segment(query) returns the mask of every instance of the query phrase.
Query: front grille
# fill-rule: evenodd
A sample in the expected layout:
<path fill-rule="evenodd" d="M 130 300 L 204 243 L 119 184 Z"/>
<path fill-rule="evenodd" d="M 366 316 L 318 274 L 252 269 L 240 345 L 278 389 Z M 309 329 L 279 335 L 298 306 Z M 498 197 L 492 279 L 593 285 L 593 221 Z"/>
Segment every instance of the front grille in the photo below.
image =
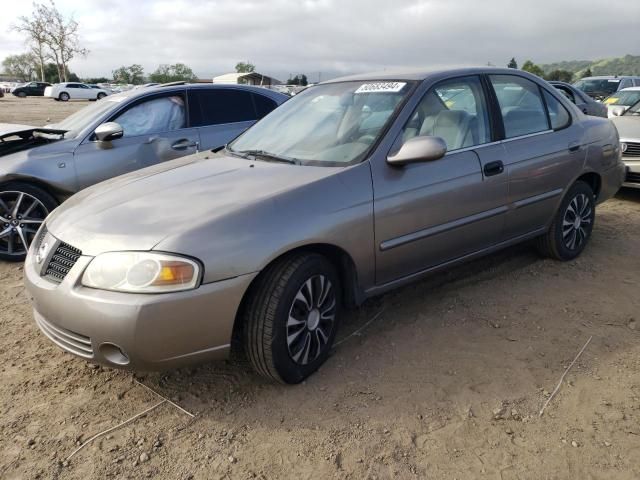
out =
<path fill-rule="evenodd" d="M 45 271 L 44 276 L 58 283 L 62 282 L 71 269 L 75 264 L 82 254 L 80 250 L 61 241 L 50 259 Z"/>
<path fill-rule="evenodd" d="M 42 332 L 52 341 L 62 348 L 72 353 L 85 358 L 93 358 L 93 352 L 90 338 L 55 325 L 47 321 L 40 315 L 36 313 L 35 319 Z"/>
<path fill-rule="evenodd" d="M 627 147 L 625 152 L 623 152 L 623 156 L 634 157 L 640 157 L 640 143 L 634 142 L 623 142 L 626 143 Z"/>
<path fill-rule="evenodd" d="M 625 182 L 630 183 L 636 183 L 640 184 L 640 173 L 636 172 L 633 172 L 629 171 L 626 176 L 626 178 Z"/>

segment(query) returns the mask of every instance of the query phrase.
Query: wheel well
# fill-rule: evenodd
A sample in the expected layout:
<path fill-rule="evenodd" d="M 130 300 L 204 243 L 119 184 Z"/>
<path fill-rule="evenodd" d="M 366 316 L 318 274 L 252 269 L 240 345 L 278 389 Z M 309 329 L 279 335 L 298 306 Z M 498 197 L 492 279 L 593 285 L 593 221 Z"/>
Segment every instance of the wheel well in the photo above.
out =
<path fill-rule="evenodd" d="M 593 172 L 589 172 L 584 174 L 577 179 L 577 181 L 582 181 L 588 184 L 592 188 L 596 201 L 598 198 L 600 193 L 601 183 L 601 178 L 598 174 Z"/>
<path fill-rule="evenodd" d="M 39 188 L 44 191 L 50 195 L 60 204 L 64 201 L 64 196 L 59 194 L 60 193 L 51 188 L 51 186 L 41 181 L 36 179 L 15 177 L 0 183 L 0 187 L 5 184 L 10 183 L 20 183 L 27 184 Z"/>
<path fill-rule="evenodd" d="M 274 259 L 267 265 L 262 270 L 253 280 L 247 289 L 243 297 L 237 312 L 234 322 L 231 345 L 232 355 L 235 355 L 243 350 L 242 334 L 243 332 L 242 318 L 244 309 L 248 298 L 265 270 L 275 263 L 285 257 L 301 253 L 317 253 L 322 255 L 332 263 L 338 272 L 342 283 L 343 299 L 344 306 L 348 308 L 352 308 L 358 305 L 363 300 L 358 286 L 356 266 L 350 255 L 342 249 L 334 245 L 328 244 L 310 244 L 290 250 Z"/>

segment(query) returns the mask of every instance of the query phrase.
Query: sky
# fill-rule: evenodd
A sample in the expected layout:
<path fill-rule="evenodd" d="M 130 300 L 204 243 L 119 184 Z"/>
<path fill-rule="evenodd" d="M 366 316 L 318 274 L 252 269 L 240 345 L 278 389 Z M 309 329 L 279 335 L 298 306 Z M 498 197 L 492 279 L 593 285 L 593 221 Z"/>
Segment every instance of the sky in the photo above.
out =
<path fill-rule="evenodd" d="M 505 66 L 512 56 L 521 64 L 528 58 L 540 64 L 563 60 L 588 60 L 632 54 L 640 55 L 640 0 L 411 0 L 118 0 L 56 0 L 59 10 L 79 22 L 82 45 L 90 51 L 86 57 L 72 60 L 70 69 L 81 77 L 110 76 L 111 71 L 123 65 L 141 64 L 149 74 L 160 64 L 186 63 L 201 78 L 232 72 L 237 61 L 251 61 L 258 72 L 284 80 L 291 74 L 305 73 L 312 82 L 345 74 L 399 68 L 493 65 Z M 0 61 L 8 55 L 26 52 L 25 38 L 9 29 L 20 14 L 28 14 L 29 2 L 23 1 L 21 9 L 4 9 L 0 19 Z"/>

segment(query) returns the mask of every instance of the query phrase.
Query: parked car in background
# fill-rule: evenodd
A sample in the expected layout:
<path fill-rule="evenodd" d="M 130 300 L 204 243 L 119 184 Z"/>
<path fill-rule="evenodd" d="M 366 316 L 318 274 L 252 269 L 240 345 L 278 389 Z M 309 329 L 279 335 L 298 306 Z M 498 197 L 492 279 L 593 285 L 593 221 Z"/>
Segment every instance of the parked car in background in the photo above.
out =
<path fill-rule="evenodd" d="M 111 93 L 105 89 L 97 88 L 92 88 L 86 84 L 75 82 L 67 82 L 63 83 L 55 84 L 46 88 L 44 92 L 44 96 L 52 98 L 56 100 L 64 101 L 75 100 L 99 100 L 109 95 Z"/>
<path fill-rule="evenodd" d="M 577 81 L 573 85 L 591 97 L 597 100 L 602 100 L 612 94 L 622 89 L 640 85 L 640 76 L 595 76 L 593 77 L 586 77 Z"/>
<path fill-rule="evenodd" d="M 597 116 L 607 118 L 607 107 L 600 102 L 595 100 L 577 88 L 570 84 L 558 81 L 550 81 L 549 83 L 552 85 L 580 109 L 584 113 L 588 115 Z"/>
<path fill-rule="evenodd" d="M 603 100 L 603 103 L 608 107 L 608 116 L 611 117 L 622 115 L 629 107 L 640 101 L 640 86 L 636 87 L 626 88 L 615 93 Z"/>
<path fill-rule="evenodd" d="M 23 98 L 29 96 L 43 96 L 46 88 L 52 85 L 47 82 L 39 82 L 33 81 L 11 89 L 11 93 L 15 96 Z"/>
<path fill-rule="evenodd" d="M 0 243 L 0 260 L 22 260 L 41 222 L 56 206 L 74 193 L 95 183 L 135 170 L 203 150 L 219 149 L 287 99 L 284 95 L 257 87 L 229 85 L 182 85 L 134 90 L 110 97 L 80 110 L 61 122 L 43 127 L 0 125 Z"/>
<path fill-rule="evenodd" d="M 622 160 L 628 168 L 625 181 L 623 185 L 627 187 L 640 188 L 640 100 L 619 116 L 613 117 L 611 120 L 618 130 L 620 138 L 622 155 Z"/>
<path fill-rule="evenodd" d="M 357 75 L 312 86 L 284 103 L 217 154 L 205 152 L 117 178 L 77 194 L 49 216 L 25 263 L 25 280 L 38 326 L 58 346 L 89 361 L 113 367 L 142 370 L 165 369 L 227 356 L 232 348 L 243 348 L 256 371 L 269 379 L 289 383 L 301 382 L 327 359 L 339 327 L 344 306 L 354 306 L 369 298 L 449 266 L 534 238 L 543 254 L 563 261 L 577 257 L 588 243 L 595 220 L 596 205 L 611 197 L 621 185 L 624 173 L 616 129 L 609 120 L 585 115 L 559 92 L 537 76 L 511 69 L 471 68 L 423 73 L 390 72 L 379 75 Z"/>

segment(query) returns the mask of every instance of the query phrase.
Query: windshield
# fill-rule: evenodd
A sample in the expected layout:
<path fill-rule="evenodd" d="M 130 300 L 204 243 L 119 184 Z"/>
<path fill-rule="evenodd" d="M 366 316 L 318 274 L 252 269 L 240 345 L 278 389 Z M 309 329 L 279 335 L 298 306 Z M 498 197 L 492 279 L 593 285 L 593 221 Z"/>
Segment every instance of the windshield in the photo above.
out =
<path fill-rule="evenodd" d="M 630 115 L 628 116 L 636 115 L 640 115 L 640 100 L 637 102 L 628 109 L 627 110 L 623 115 Z"/>
<path fill-rule="evenodd" d="M 308 88 L 288 101 L 268 115 L 227 147 L 230 152 L 250 154 L 257 153 L 265 158 L 290 161 L 301 164 L 327 166 L 344 166 L 362 161 L 384 131 L 399 105 L 408 94 L 415 82 L 401 81 L 359 81 L 324 84 Z"/>
<path fill-rule="evenodd" d="M 617 91 L 620 83 L 620 79 L 581 79 L 573 85 L 586 93 L 591 94 L 600 94 L 609 95 Z"/>
<path fill-rule="evenodd" d="M 640 90 L 630 90 L 628 91 L 622 90 L 606 98 L 603 102 L 608 105 L 619 105 L 628 106 L 633 104 L 640 100 Z"/>
<path fill-rule="evenodd" d="M 57 123 L 47 125 L 48 128 L 54 128 L 68 131 L 65 135 L 66 138 L 74 138 L 85 128 L 92 122 L 106 112 L 117 107 L 118 103 L 127 98 L 119 95 L 114 95 L 95 102 L 81 109 Z"/>

